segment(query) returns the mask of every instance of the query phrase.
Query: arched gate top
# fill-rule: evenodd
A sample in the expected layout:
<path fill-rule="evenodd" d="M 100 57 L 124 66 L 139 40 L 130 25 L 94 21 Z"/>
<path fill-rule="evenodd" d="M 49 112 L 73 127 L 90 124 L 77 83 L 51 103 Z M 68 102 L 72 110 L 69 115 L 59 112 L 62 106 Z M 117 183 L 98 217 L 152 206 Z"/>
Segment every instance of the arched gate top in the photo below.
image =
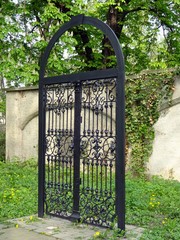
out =
<path fill-rule="evenodd" d="M 51 51 L 54 45 L 63 34 L 68 30 L 73 27 L 81 25 L 86 24 L 93 26 L 101 30 L 108 38 L 114 50 L 116 56 L 117 62 L 117 68 L 120 73 L 124 72 L 124 60 L 121 48 L 119 42 L 119 41 L 112 29 L 105 23 L 100 20 L 95 18 L 82 15 L 79 15 L 72 17 L 70 21 L 64 24 L 54 35 L 47 46 L 43 55 L 41 59 L 40 66 L 40 73 L 39 75 L 41 80 L 44 77 L 47 61 Z"/>

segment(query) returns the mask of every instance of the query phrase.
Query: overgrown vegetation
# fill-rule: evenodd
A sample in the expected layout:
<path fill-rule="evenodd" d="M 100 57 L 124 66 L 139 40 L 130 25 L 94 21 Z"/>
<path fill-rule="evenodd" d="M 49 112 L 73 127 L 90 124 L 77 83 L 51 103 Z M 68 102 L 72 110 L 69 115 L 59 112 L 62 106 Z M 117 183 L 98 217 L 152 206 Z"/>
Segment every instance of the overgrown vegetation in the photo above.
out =
<path fill-rule="evenodd" d="M 0 162 L 3 161 L 5 161 L 5 133 L 0 131 Z"/>
<path fill-rule="evenodd" d="M 131 224 L 143 227 L 145 230 L 140 240 L 163 240 L 167 239 L 178 240 L 180 239 L 180 202 L 179 198 L 180 194 L 180 186 L 179 182 L 172 180 L 164 180 L 155 176 L 152 179 L 148 180 L 144 178 L 133 178 L 129 173 L 126 177 L 126 224 Z M 10 218 L 16 218 L 37 213 L 37 162 L 31 160 L 24 163 L 17 162 L 13 163 L 0 163 L 0 222 Z M 100 233 L 95 239 L 105 239 L 106 234 Z M 111 239 L 117 239 L 117 232 L 115 231 Z"/>
<path fill-rule="evenodd" d="M 37 171 L 37 164 L 33 161 L 28 161 L 25 163 L 21 163 L 17 162 L 13 163 L 6 163 L 0 162 L 0 221 L 10 218 L 14 218 L 37 213 L 37 185 L 38 181 L 37 176 L 38 176 Z"/>
<path fill-rule="evenodd" d="M 145 231 L 141 239 L 145 240 L 148 239 L 158 240 L 173 239 L 180 239 L 180 202 L 179 198 L 180 192 L 180 183 L 177 181 L 169 180 L 165 180 L 154 176 L 151 180 L 137 179 L 132 178 L 127 176 L 126 179 L 126 219 L 127 223 L 136 225 L 144 227 Z"/>
<path fill-rule="evenodd" d="M 129 170 L 133 173 L 134 176 L 140 176 L 145 174 L 146 170 L 146 164 L 148 160 L 151 153 L 152 143 L 154 137 L 153 124 L 158 120 L 159 114 L 158 107 L 165 101 L 169 100 L 173 92 L 174 86 L 174 80 L 173 76 L 178 73 L 174 71 L 156 71 L 152 72 L 153 71 L 136 76 L 127 78 L 126 85 L 126 132 L 127 144 L 126 148 L 127 152 L 130 151 L 128 166 Z"/>

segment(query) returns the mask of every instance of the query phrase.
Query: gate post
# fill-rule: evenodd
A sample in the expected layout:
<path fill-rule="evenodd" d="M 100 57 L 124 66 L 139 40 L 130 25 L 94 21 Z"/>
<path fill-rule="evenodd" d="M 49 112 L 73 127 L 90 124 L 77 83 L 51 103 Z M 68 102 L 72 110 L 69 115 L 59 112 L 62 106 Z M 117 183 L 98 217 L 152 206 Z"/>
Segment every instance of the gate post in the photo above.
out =
<path fill-rule="evenodd" d="M 45 106 L 44 99 L 43 82 L 40 81 L 39 84 L 39 120 L 38 118 L 39 124 L 39 141 L 38 164 L 38 217 L 42 217 L 44 216 L 44 212 L 45 190 L 45 160 L 44 156 L 45 152 L 45 141 L 44 137 L 45 133 L 44 134 L 45 128 Z"/>

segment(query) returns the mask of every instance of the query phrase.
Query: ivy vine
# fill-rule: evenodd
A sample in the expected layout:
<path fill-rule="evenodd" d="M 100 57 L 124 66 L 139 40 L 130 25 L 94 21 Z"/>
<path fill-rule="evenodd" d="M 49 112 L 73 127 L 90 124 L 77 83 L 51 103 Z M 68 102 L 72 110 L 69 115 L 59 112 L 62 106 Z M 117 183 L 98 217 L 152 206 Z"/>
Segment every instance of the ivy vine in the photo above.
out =
<path fill-rule="evenodd" d="M 146 164 L 148 160 L 152 150 L 152 142 L 154 138 L 154 132 L 153 127 L 154 123 L 158 120 L 159 114 L 159 106 L 169 99 L 170 99 L 174 90 L 174 76 L 180 73 L 175 70 L 168 70 L 151 71 L 147 72 L 134 76 L 127 76 L 125 88 L 126 92 L 126 157 L 127 169 L 135 176 L 144 176 L 146 172 Z M 5 112 L 5 99 L 1 95 L 0 108 L 0 112 Z"/>
<path fill-rule="evenodd" d="M 152 150 L 152 145 L 154 134 L 153 126 L 158 119 L 159 115 L 158 107 L 166 100 L 171 98 L 174 88 L 174 77 L 177 73 L 176 71 L 171 69 L 171 70 L 145 72 L 137 76 L 131 76 L 127 77 L 126 84 L 126 159 L 127 169 L 135 176 L 144 176 L 146 172 L 146 164 L 148 160 Z"/>

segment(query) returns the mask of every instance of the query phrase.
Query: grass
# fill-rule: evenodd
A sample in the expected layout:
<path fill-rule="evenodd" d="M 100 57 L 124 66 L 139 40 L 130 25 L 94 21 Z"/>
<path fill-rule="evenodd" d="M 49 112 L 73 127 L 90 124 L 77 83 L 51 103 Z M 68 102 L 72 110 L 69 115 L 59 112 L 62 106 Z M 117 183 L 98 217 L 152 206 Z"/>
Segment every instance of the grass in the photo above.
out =
<path fill-rule="evenodd" d="M 141 239 L 143 240 L 148 239 L 157 240 L 161 240 L 172 239 L 170 240 L 180 239 L 180 182 L 172 180 L 165 180 L 158 177 L 154 177 L 150 180 L 138 179 L 134 179 L 130 177 L 126 177 L 126 221 L 128 224 L 132 224 L 140 226 L 146 229 Z"/>
<path fill-rule="evenodd" d="M 180 240 L 180 184 L 178 181 L 170 180 L 164 180 L 155 176 L 150 180 L 138 178 L 132 178 L 129 174 L 126 177 L 126 224 L 131 224 L 146 228 L 140 240 L 150 239 L 151 240 L 164 240 L 168 239 L 175 240 Z M 28 161 L 24 163 L 6 163 L 0 162 L 0 222 L 12 218 L 16 218 L 38 213 L 37 212 L 37 190 L 38 174 L 37 163 L 33 161 Z M 113 239 L 117 239 L 115 233 Z M 100 239 L 105 239 L 102 235 Z"/>
<path fill-rule="evenodd" d="M 14 162 L 16 163 L 6 163 L 0 162 L 0 221 L 2 221 L 11 218 L 16 218 L 37 213 L 37 187 L 38 175 L 37 164 L 33 161 L 29 161 L 25 163 Z"/>

